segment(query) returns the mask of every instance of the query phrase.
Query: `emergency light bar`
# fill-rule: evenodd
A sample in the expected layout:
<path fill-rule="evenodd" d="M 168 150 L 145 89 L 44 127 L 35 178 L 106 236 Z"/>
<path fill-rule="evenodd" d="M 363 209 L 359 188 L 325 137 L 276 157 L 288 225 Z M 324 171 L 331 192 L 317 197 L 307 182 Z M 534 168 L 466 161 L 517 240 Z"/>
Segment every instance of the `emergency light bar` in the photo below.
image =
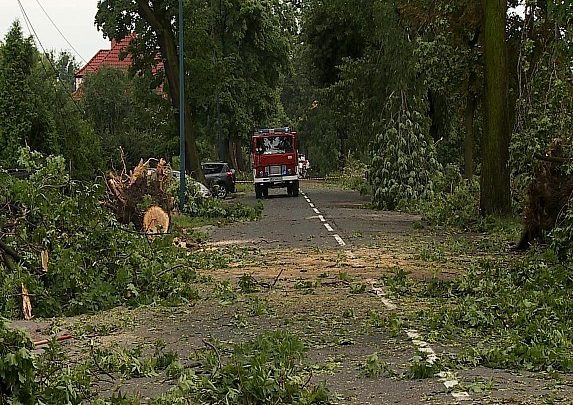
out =
<path fill-rule="evenodd" d="M 283 127 L 285 128 L 266 129 L 260 129 L 256 132 L 264 134 L 273 133 L 283 133 L 290 132 L 290 128 L 288 127 Z"/>

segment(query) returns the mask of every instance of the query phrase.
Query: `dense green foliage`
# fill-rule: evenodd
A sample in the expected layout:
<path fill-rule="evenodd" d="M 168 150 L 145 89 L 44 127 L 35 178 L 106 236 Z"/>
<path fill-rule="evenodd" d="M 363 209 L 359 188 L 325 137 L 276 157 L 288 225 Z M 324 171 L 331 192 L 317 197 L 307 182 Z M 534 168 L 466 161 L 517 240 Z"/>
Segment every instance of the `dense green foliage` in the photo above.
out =
<path fill-rule="evenodd" d="M 174 126 L 171 108 L 167 100 L 153 88 L 153 82 L 146 76 L 129 76 L 127 72 L 112 68 L 104 67 L 94 74 L 88 75 L 82 85 L 82 96 L 81 103 L 85 111 L 85 117 L 99 135 L 102 141 L 102 148 L 107 168 L 112 164 L 116 167 L 121 167 L 119 148 L 123 148 L 125 164 L 129 167 L 133 167 L 142 159 L 146 160 L 151 157 L 164 157 L 167 161 L 179 153 L 178 138 L 178 132 Z"/>
<path fill-rule="evenodd" d="M 569 372 L 573 369 L 572 344 L 568 337 L 572 332 L 573 325 L 571 321 L 573 308 L 568 297 L 571 287 L 571 267 L 548 256 L 514 261 L 509 269 L 501 263 L 486 262 L 469 270 L 467 274 L 447 287 L 448 297 L 441 301 L 442 305 L 435 315 L 426 314 L 431 321 L 429 326 L 446 334 L 470 336 L 478 339 L 482 342 L 466 353 L 474 363 L 496 368 L 506 367 L 533 370 L 560 370 Z M 431 292 L 432 296 L 443 295 L 446 289 L 440 289 Z"/>
<path fill-rule="evenodd" d="M 33 117 L 31 111 L 31 92 L 30 83 L 28 79 L 31 74 L 34 57 L 34 50 L 31 39 L 24 39 L 20 25 L 15 23 L 5 39 L 5 43 L 0 49 L 0 122 L 2 123 L 0 143 L 0 159 L 7 164 L 15 164 L 18 149 L 29 136 L 31 130 Z"/>
<path fill-rule="evenodd" d="M 19 161 L 34 173 L 27 179 L 17 179 L 0 172 L 0 204 L 3 208 L 0 214 L 1 240 L 18 255 L 0 264 L 4 276 L 0 281 L 0 293 L 10 299 L 0 302 L 0 314 L 16 318 L 20 311 L 19 292 L 21 284 L 25 284 L 33 296 L 32 301 L 35 314 L 45 316 L 93 312 L 123 304 L 132 305 L 156 302 L 172 304 L 196 299 L 194 284 L 196 278 L 195 269 L 225 264 L 219 256 L 198 254 L 187 256 L 186 252 L 173 246 L 171 235 L 150 242 L 132 228 L 123 228 L 101 204 L 104 190 L 99 184 L 89 185 L 71 180 L 66 173 L 64 160 L 59 157 L 42 157 L 25 149 Z M 49 254 L 48 272 L 42 271 L 40 255 L 43 250 Z"/>
<path fill-rule="evenodd" d="M 329 403 L 330 394 L 324 386 L 308 386 L 308 381 L 302 362 L 305 350 L 301 340 L 287 332 L 278 331 L 259 336 L 253 341 L 235 345 L 231 349 L 227 360 L 223 363 L 216 348 L 200 355 L 200 360 L 207 373 L 197 374 L 191 370 L 180 379 L 178 387 L 164 397 L 153 402 L 158 405 L 175 403 L 179 398 L 190 398 L 198 403 L 243 405 L 252 404 L 275 403 L 299 405 L 322 404 Z"/>
<path fill-rule="evenodd" d="M 0 403 L 6 403 L 10 400 L 15 400 L 23 404 L 34 404 L 35 384 L 35 366 L 32 353 L 33 346 L 30 340 L 23 332 L 7 328 L 5 319 L 0 317 Z"/>
<path fill-rule="evenodd" d="M 69 63 L 69 55 L 63 53 L 57 60 L 53 60 L 53 55 L 40 55 L 29 38 L 24 38 L 21 27 L 16 22 L 7 35 L 4 44 L 0 46 L 0 167 L 11 168 L 16 166 L 19 148 L 25 145 L 44 153 L 63 155 L 67 160 L 71 174 L 77 178 L 92 178 L 101 167 L 102 157 L 100 150 L 100 140 L 91 127 L 83 120 L 79 108 L 71 98 L 69 86 L 57 79 L 51 65 L 58 66 L 64 70 Z M 69 74 L 66 80 L 70 81 Z"/>
<path fill-rule="evenodd" d="M 283 119 L 279 99 L 282 79 L 288 71 L 290 46 L 290 36 L 293 31 L 292 8 L 290 4 L 274 0 L 265 0 L 209 2 L 190 0 L 185 2 L 185 33 L 186 69 L 189 78 L 186 82 L 187 101 L 191 119 L 187 123 L 193 134 L 187 141 L 198 145 L 202 159 L 219 155 L 219 159 L 228 160 L 239 169 L 245 169 L 243 148 L 254 128 L 276 125 Z M 162 2 L 158 1 L 146 2 L 131 0 L 99 2 L 96 21 L 107 37 L 120 38 L 133 31 L 148 34 L 138 36 L 128 48 L 135 56 L 132 71 L 150 73 L 152 65 L 158 61 L 153 56 L 159 49 L 159 55 L 165 63 L 166 91 L 170 96 L 173 107 L 178 108 L 178 85 L 174 27 L 170 24 L 177 14 L 177 1 Z M 151 34 L 160 30 L 161 24 L 167 24 L 160 36 Z M 160 82 L 164 77 L 156 76 Z"/>

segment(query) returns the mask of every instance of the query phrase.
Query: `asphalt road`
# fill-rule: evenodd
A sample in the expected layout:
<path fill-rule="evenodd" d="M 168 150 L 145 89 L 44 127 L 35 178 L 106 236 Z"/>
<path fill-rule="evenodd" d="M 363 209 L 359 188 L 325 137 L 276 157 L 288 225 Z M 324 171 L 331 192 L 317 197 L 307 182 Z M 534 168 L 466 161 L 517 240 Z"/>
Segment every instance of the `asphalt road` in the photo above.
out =
<path fill-rule="evenodd" d="M 304 181 L 301 185 L 301 194 L 297 197 L 289 197 L 283 189 L 270 190 L 269 198 L 262 200 L 264 205 L 263 215 L 260 221 L 249 223 L 243 223 L 216 229 L 212 236 L 213 243 L 246 245 L 250 244 L 273 247 L 318 247 L 329 248 L 369 244 L 380 233 L 390 233 L 397 234 L 411 232 L 413 225 L 419 218 L 415 216 L 393 212 L 378 211 L 364 208 L 370 203 L 370 197 L 362 196 L 356 191 L 322 188 Z M 238 198 L 243 202 L 251 205 L 257 203 L 253 192 Z"/>

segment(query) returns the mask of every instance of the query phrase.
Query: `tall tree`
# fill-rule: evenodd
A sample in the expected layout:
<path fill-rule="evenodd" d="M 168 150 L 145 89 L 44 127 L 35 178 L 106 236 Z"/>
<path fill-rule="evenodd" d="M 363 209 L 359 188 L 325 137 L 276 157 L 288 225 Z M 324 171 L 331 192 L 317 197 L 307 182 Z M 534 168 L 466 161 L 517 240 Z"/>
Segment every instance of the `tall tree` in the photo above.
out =
<path fill-rule="evenodd" d="M 0 165 L 9 166 L 14 165 L 18 156 L 17 149 L 29 140 L 32 128 L 32 122 L 34 118 L 32 110 L 31 90 L 29 80 L 34 62 L 34 47 L 30 38 L 24 38 L 20 23 L 15 21 L 6 36 L 4 45 L 0 49 Z"/>
<path fill-rule="evenodd" d="M 108 67 L 104 67 L 97 72 L 87 76 L 83 84 L 83 96 L 81 101 L 87 119 L 101 137 L 105 160 L 110 164 L 120 164 L 118 150 L 121 145 L 125 154 L 124 158 L 126 163 L 130 167 L 137 164 L 140 159 L 145 159 L 149 157 L 163 157 L 168 159 L 178 153 L 178 144 L 177 129 L 172 119 L 170 102 L 151 88 L 148 77 L 133 77 L 123 70 Z"/>
<path fill-rule="evenodd" d="M 483 0 L 484 12 L 484 50 L 485 72 L 485 128 L 482 141 L 482 159 L 480 209 L 483 215 L 494 214 L 505 214 L 511 211 L 509 148 L 511 133 L 509 118 L 508 93 L 507 49 L 505 36 L 507 12 L 507 0 Z"/>
<path fill-rule="evenodd" d="M 102 30 L 107 37 L 119 40 L 134 32 L 138 34 L 129 47 L 129 51 L 133 56 L 134 61 L 133 70 L 150 72 L 156 63 L 159 55 L 164 65 L 168 93 L 173 107 L 176 111 L 179 109 L 180 91 L 177 38 L 177 33 L 174 22 L 178 13 L 178 1 L 172 0 L 99 0 L 96 21 L 98 28 Z M 185 135 L 187 159 L 192 176 L 200 180 L 204 180 L 194 129 L 191 110 L 188 102 L 184 102 Z M 177 122 L 179 117 L 175 115 Z"/>

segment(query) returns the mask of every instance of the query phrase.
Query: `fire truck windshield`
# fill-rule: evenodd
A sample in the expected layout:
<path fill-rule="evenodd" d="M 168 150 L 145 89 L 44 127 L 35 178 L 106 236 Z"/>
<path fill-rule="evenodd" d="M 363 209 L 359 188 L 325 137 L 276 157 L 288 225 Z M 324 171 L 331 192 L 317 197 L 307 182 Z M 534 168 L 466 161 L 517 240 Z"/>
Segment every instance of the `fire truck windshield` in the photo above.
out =
<path fill-rule="evenodd" d="M 267 137 L 259 138 L 256 141 L 256 150 L 258 154 L 282 154 L 289 153 L 293 152 L 292 139 L 290 136 L 271 136 Z"/>

